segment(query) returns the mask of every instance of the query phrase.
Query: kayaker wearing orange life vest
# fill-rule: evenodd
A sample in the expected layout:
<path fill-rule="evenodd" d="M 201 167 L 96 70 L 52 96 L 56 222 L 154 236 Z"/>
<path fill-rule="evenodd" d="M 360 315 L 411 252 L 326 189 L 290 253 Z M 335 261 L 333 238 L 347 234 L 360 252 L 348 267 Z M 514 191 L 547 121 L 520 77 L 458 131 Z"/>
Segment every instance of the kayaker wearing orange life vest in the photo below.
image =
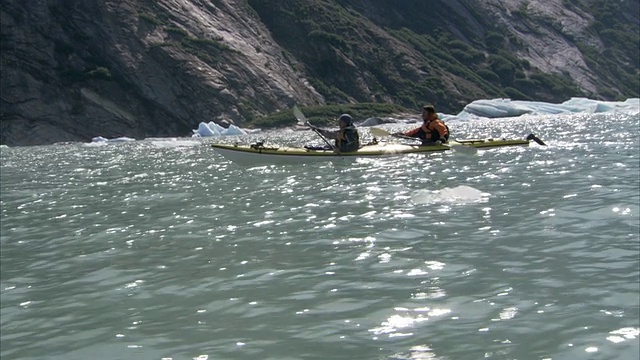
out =
<path fill-rule="evenodd" d="M 449 130 L 446 124 L 438 118 L 437 114 L 433 105 L 425 105 L 422 109 L 422 114 L 423 124 L 418 128 L 403 132 L 392 134 L 408 137 L 418 138 L 422 140 L 422 145 L 434 145 L 438 142 L 445 143 L 449 140 Z"/>

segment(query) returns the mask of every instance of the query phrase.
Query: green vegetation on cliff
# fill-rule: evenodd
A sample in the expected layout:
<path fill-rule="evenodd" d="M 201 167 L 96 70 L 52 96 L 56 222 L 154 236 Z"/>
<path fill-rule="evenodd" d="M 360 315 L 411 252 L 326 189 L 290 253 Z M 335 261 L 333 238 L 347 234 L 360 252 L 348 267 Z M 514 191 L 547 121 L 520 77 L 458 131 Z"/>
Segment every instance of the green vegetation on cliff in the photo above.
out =
<path fill-rule="evenodd" d="M 463 105 L 475 99 L 493 97 L 559 102 L 574 96 L 600 97 L 608 99 L 623 97 L 638 96 L 637 32 L 630 31 L 634 20 L 601 31 L 612 39 L 609 49 L 599 52 L 585 45 L 584 50 L 595 63 L 603 63 L 605 78 L 625 79 L 625 83 L 611 88 L 601 84 L 602 94 L 594 94 L 584 90 L 568 72 L 544 72 L 516 55 L 518 51 L 526 50 L 526 45 L 479 6 L 464 5 L 464 9 L 454 9 L 445 1 L 405 2 L 380 1 L 375 7 L 367 7 L 357 0 L 311 2 L 298 0 L 282 0 L 276 6 L 268 0 L 248 0 L 279 44 L 303 63 L 313 85 L 325 98 L 328 103 L 361 102 L 393 102 L 412 109 L 426 101 L 434 102 L 444 111 L 459 111 Z M 609 5 L 605 0 L 597 0 L 593 16 L 608 21 L 611 13 L 622 11 L 621 5 Z M 537 25 L 524 4 L 521 9 L 512 13 L 517 22 L 519 16 L 534 32 Z M 634 59 L 626 66 L 614 66 L 616 59 Z M 608 62 L 606 54 L 616 53 Z M 636 44 L 635 49 L 629 49 L 628 44 Z M 466 12 L 466 19 L 459 15 Z M 423 14 L 439 14 L 427 17 Z"/>
<path fill-rule="evenodd" d="M 440 112 L 457 113 L 472 100 L 501 97 L 560 102 L 576 95 L 609 101 L 639 96 L 640 78 L 639 28 L 640 6 L 637 0 L 498 0 L 487 2 L 471 0 L 313 0 L 257 0 L 229 1 L 161 0 L 80 1 L 57 0 L 39 1 L 2 0 L 1 60 L 0 143 L 25 145 L 69 141 L 86 141 L 95 136 L 180 136 L 189 134 L 199 121 L 232 121 L 240 126 L 268 127 L 293 124 L 293 117 L 286 113 L 294 104 L 305 105 L 309 117 L 319 124 L 330 124 L 340 112 L 350 112 L 358 119 L 406 111 L 417 112 L 423 103 L 434 103 Z"/>

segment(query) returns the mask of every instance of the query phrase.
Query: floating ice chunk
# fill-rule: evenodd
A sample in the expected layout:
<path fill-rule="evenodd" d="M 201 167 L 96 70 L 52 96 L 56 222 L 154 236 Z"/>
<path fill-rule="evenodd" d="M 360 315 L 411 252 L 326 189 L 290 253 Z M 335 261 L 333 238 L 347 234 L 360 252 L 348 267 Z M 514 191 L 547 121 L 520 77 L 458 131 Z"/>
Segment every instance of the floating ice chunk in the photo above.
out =
<path fill-rule="evenodd" d="M 218 135 L 222 135 L 224 133 L 225 129 L 225 128 L 212 121 L 207 124 L 210 130 L 214 133 Z"/>
<path fill-rule="evenodd" d="M 194 130 L 194 136 L 221 136 L 220 132 L 211 129 L 208 124 L 204 123 L 205 122 L 200 122 L 197 130 Z"/>
<path fill-rule="evenodd" d="M 640 99 L 636 98 L 628 99 L 623 102 L 611 102 L 595 100 L 584 98 L 573 98 L 560 104 L 556 104 L 544 102 L 527 101 L 523 101 L 507 99 L 484 99 L 474 101 L 466 106 L 461 113 L 457 114 L 459 118 L 466 119 L 477 117 L 491 118 L 514 117 L 527 114 L 536 115 L 583 113 L 592 113 L 615 112 L 625 111 L 626 112 L 640 112 Z"/>
<path fill-rule="evenodd" d="M 212 121 L 208 123 L 200 122 L 197 130 L 193 130 L 194 135 L 193 133 L 192 137 L 207 137 L 216 136 L 239 135 L 245 135 L 250 132 L 246 130 L 234 125 L 231 125 L 227 128 L 225 128 Z M 256 132 L 261 130 L 257 129 L 251 132 Z"/>
<path fill-rule="evenodd" d="M 462 111 L 475 115 L 489 118 L 512 117 L 533 113 L 533 110 L 529 107 L 523 105 L 525 104 L 520 104 L 513 102 L 509 99 L 496 99 L 492 100 L 480 100 L 474 101 L 466 106 Z"/>
<path fill-rule="evenodd" d="M 92 139 L 92 142 L 99 143 L 103 142 L 108 143 L 131 142 L 136 140 L 135 139 L 126 137 L 121 137 L 110 139 L 101 136 L 97 136 Z"/>
<path fill-rule="evenodd" d="M 230 125 L 223 133 L 225 135 L 246 135 L 247 133 L 246 131 L 234 125 Z"/>

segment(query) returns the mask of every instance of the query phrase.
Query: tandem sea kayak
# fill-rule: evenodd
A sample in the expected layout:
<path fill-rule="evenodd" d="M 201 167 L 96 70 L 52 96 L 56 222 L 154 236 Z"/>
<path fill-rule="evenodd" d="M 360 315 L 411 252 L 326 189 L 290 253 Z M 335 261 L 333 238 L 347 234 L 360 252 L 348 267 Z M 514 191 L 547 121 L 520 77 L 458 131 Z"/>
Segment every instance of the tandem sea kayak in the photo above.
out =
<path fill-rule="evenodd" d="M 452 141 L 446 144 L 438 145 L 418 145 L 387 142 L 366 145 L 353 152 L 336 152 L 330 149 L 309 149 L 300 147 L 274 146 L 266 145 L 260 142 L 249 145 L 238 145 L 212 144 L 211 147 L 218 153 L 227 159 L 237 163 L 252 164 L 285 163 L 303 163 L 326 160 L 366 157 L 377 157 L 394 156 L 408 154 L 418 154 L 447 151 L 451 150 L 462 151 L 469 149 L 475 152 L 478 149 L 494 148 L 512 146 L 527 146 L 532 140 L 543 146 L 544 143 L 532 134 L 523 139 L 475 139 Z"/>

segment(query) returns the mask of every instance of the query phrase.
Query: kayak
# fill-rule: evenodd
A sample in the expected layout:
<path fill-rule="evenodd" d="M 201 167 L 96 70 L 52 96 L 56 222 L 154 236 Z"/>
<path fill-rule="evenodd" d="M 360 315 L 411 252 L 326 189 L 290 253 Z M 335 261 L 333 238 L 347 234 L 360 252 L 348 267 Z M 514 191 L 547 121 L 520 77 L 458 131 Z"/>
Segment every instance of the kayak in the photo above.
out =
<path fill-rule="evenodd" d="M 381 157 L 411 154 L 421 154 L 454 150 L 463 152 L 467 149 L 473 150 L 514 146 L 526 146 L 533 140 L 540 143 L 533 133 L 525 139 L 473 139 L 452 141 L 441 145 L 424 145 L 383 142 L 365 145 L 356 151 L 339 153 L 329 149 L 309 149 L 301 147 L 277 146 L 270 146 L 260 142 L 249 145 L 212 144 L 211 147 L 219 154 L 231 161 L 239 163 L 252 164 L 285 163 L 304 163 L 322 160 L 329 160 L 368 157 Z"/>

